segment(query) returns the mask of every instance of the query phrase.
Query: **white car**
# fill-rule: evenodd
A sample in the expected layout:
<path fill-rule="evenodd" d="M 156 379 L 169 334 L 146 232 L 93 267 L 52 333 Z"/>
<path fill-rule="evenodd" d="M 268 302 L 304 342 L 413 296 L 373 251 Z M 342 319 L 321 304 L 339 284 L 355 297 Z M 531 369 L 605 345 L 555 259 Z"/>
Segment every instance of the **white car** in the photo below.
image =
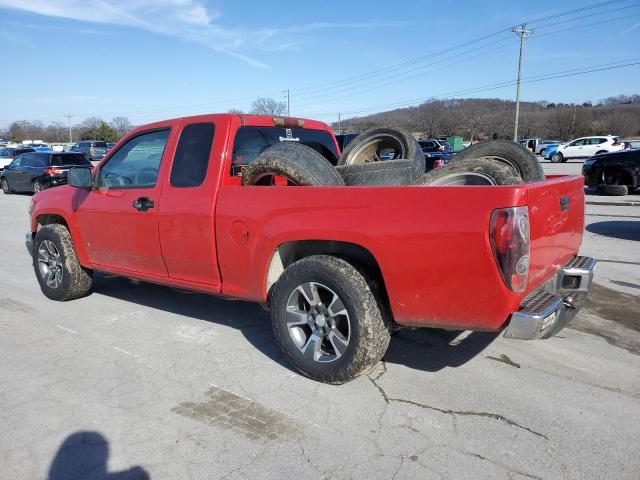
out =
<path fill-rule="evenodd" d="M 624 144 L 618 136 L 610 136 L 601 136 L 581 137 L 565 144 L 560 145 L 552 158 L 553 162 L 563 162 L 569 159 L 587 158 L 597 154 L 611 152 L 624 149 Z"/>

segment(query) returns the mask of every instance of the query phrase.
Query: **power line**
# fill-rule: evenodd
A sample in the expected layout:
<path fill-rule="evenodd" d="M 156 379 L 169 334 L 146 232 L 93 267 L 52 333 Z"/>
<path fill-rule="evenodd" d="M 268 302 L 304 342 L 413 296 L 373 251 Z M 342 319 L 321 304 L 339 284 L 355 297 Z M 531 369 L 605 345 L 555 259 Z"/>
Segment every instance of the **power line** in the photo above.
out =
<path fill-rule="evenodd" d="M 500 34 L 511 31 L 515 27 L 511 26 L 488 34 L 444 49 L 436 51 L 426 55 L 407 60 L 398 64 L 343 79 L 308 87 L 296 89 L 294 87 L 294 92 L 300 92 L 317 90 L 326 90 L 329 86 L 346 83 L 352 83 L 364 77 L 374 77 L 382 75 L 390 71 L 394 71 L 413 64 L 462 48 L 469 45 L 476 44 L 487 39 Z M 541 23 L 547 20 L 569 15 L 610 5 L 620 3 L 625 3 L 631 0 L 611 0 L 613 1 L 602 2 L 558 13 L 548 16 L 526 21 L 527 24 L 534 23 Z"/>
<path fill-rule="evenodd" d="M 329 101 L 351 97 L 355 95 L 360 95 L 381 88 L 399 83 L 437 71 L 442 68 L 461 63 L 487 53 L 493 53 L 501 49 L 506 47 L 505 42 L 510 42 L 510 38 L 503 38 L 495 41 L 458 54 L 451 57 L 435 61 L 428 65 L 419 66 L 392 76 L 357 85 L 340 90 L 333 93 L 326 93 L 309 97 L 303 96 L 304 101 L 298 105 L 303 106 L 312 104 L 315 99 L 321 98 Z M 493 48 L 465 58 L 461 60 L 447 63 L 439 68 L 423 71 L 414 75 L 407 76 L 404 74 L 414 71 L 419 71 L 426 67 L 445 62 L 451 58 L 455 58 L 467 53 L 478 51 L 495 44 L 500 45 Z M 550 35 L 580 28 L 583 28 L 613 21 L 620 21 L 620 18 L 616 16 L 615 18 L 602 20 L 592 23 L 554 31 L 539 35 L 537 37 Z M 393 79 L 398 77 L 398 80 L 384 83 L 372 88 L 362 90 L 362 87 L 378 84 L 381 82 Z M 577 17 L 580 19 L 592 16 L 598 13 Z M 626 16 L 624 20 L 640 15 L 640 14 L 634 15 Z M 639 4 L 623 7 L 624 8 L 635 7 L 640 6 Z M 348 94 L 344 94 L 339 92 L 349 92 L 354 91 L 356 93 Z M 572 21 L 577 19 L 567 19 L 564 21 Z M 617 10 L 612 10 L 606 13 L 609 13 Z M 554 25 L 560 23 L 555 21 Z"/>
<path fill-rule="evenodd" d="M 346 114 L 356 114 L 396 107 L 413 105 L 419 102 L 429 101 L 441 98 L 450 98 L 467 94 L 494 90 L 516 85 L 516 81 L 507 81 L 480 86 L 468 89 L 449 92 L 425 98 L 426 97 L 415 98 L 402 101 L 374 106 L 356 110 L 336 112 L 337 113 L 319 113 L 313 116 L 320 118 L 333 117 L 339 114 L 343 116 Z M 524 78 L 520 83 L 534 83 L 554 79 L 574 76 L 603 71 L 640 65 L 640 57 L 620 61 L 603 64 L 596 66 L 585 67 L 529 77 Z M 626 61 L 630 63 L 621 63 Z"/>

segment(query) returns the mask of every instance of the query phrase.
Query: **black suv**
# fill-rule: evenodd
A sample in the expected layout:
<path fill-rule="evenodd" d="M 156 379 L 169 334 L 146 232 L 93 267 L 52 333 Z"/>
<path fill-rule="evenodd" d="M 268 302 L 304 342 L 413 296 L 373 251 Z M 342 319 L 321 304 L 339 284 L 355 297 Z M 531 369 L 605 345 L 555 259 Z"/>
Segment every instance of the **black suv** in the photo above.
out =
<path fill-rule="evenodd" d="M 67 184 L 67 171 L 72 167 L 91 167 L 92 165 L 82 153 L 54 152 L 32 152 L 23 154 L 15 158 L 12 163 L 0 173 L 0 183 L 5 194 L 17 192 L 32 192 L 36 193 L 47 188 Z"/>
<path fill-rule="evenodd" d="M 582 172 L 585 178 L 585 184 L 590 187 L 595 188 L 598 194 L 603 195 L 626 195 L 636 188 L 640 187 L 640 149 L 627 149 L 596 155 L 586 159 L 584 162 Z"/>
<path fill-rule="evenodd" d="M 90 161 L 97 161 L 102 159 L 108 149 L 107 142 L 103 141 L 91 140 L 84 140 L 79 142 L 71 148 L 71 152 L 77 152 L 84 153 Z"/>

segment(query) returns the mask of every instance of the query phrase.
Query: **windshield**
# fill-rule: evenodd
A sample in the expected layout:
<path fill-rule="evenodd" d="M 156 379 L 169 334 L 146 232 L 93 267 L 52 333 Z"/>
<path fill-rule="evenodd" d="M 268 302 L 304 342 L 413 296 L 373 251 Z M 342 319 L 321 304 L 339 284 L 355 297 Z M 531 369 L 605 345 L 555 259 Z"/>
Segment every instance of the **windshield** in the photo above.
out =
<path fill-rule="evenodd" d="M 337 153 L 334 138 L 328 131 L 296 128 L 272 127 L 255 127 L 249 126 L 240 128 L 236 134 L 233 149 L 232 166 L 239 166 L 248 164 L 267 148 L 279 142 L 294 142 L 303 144 L 319 152 L 333 164 L 337 161 Z"/>

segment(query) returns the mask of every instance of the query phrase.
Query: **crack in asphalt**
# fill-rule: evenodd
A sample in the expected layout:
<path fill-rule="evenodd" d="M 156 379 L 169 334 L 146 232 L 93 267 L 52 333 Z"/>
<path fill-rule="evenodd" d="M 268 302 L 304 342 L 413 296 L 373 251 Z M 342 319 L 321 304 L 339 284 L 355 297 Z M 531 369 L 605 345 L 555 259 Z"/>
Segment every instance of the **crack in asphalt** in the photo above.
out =
<path fill-rule="evenodd" d="M 502 415 L 488 412 L 483 412 L 456 410 L 446 409 L 404 399 L 389 397 L 383 388 L 378 384 L 377 380 L 369 376 L 367 376 L 370 381 L 379 392 L 387 405 L 388 405 L 392 402 L 408 404 L 421 408 L 426 409 L 453 416 L 470 416 L 475 417 L 488 418 L 502 422 L 510 426 L 524 430 L 534 435 L 549 441 L 549 437 L 544 434 L 522 425 Z"/>
<path fill-rule="evenodd" d="M 514 469 L 508 466 L 484 456 L 473 452 L 469 452 L 461 450 L 457 450 L 458 452 L 486 461 L 490 463 L 506 470 L 509 472 L 515 473 L 535 480 L 543 480 L 542 478 L 519 470 Z"/>
<path fill-rule="evenodd" d="M 490 356 L 486 356 L 486 358 L 506 364 L 516 368 L 521 368 L 520 364 L 517 363 L 511 360 L 508 356 L 504 354 L 500 354 L 500 356 L 498 357 Z"/>

